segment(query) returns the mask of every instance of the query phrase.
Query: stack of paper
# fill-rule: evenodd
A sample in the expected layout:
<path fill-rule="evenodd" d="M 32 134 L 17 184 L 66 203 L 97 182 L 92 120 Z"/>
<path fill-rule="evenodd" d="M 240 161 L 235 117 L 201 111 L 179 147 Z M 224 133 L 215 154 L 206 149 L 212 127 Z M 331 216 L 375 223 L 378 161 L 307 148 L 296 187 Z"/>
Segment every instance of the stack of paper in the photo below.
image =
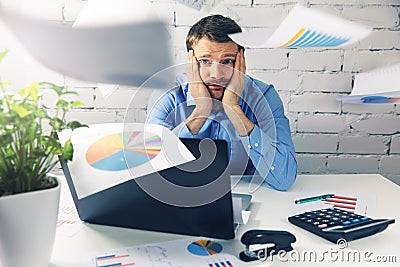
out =
<path fill-rule="evenodd" d="M 400 63 L 394 65 L 374 70 L 368 72 L 360 73 L 355 75 L 354 87 L 350 95 L 338 98 L 344 103 L 363 104 L 391 104 L 400 103 Z"/>
<path fill-rule="evenodd" d="M 296 5 L 285 19 L 276 30 L 270 29 L 255 29 L 248 32 L 229 34 L 230 38 L 235 42 L 245 47 L 256 48 L 294 48 L 317 47 L 340 47 L 352 44 L 366 37 L 371 32 L 371 28 L 322 12 L 318 10 Z"/>

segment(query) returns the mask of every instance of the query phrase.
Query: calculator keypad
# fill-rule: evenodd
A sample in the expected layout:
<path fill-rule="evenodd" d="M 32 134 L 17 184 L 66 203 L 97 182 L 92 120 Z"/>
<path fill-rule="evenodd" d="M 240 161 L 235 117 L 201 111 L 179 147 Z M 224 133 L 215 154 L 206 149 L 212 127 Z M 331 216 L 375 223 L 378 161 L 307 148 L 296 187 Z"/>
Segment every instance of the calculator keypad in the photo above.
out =
<path fill-rule="evenodd" d="M 322 229 L 335 226 L 341 225 L 346 226 L 370 220 L 370 218 L 357 214 L 352 213 L 347 211 L 334 208 L 327 209 L 322 209 L 322 210 L 306 212 L 302 214 L 296 215 L 294 217 L 311 225 Z"/>
<path fill-rule="evenodd" d="M 341 237 L 349 241 L 375 234 L 384 230 L 390 224 L 394 223 L 395 219 L 374 219 L 358 214 L 335 208 L 328 208 L 319 210 L 311 211 L 295 215 L 288 218 L 289 222 L 326 239 L 332 242 L 337 242 Z"/>

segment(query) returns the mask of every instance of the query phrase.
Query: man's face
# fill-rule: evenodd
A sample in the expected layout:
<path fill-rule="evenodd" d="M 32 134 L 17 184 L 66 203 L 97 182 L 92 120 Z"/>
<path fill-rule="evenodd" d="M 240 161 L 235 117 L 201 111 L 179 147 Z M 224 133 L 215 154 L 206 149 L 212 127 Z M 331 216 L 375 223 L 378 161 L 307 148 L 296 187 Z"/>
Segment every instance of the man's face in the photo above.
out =
<path fill-rule="evenodd" d="M 234 42 L 220 43 L 214 42 L 205 37 L 201 38 L 193 47 L 194 54 L 198 61 L 199 65 L 200 77 L 207 87 L 212 98 L 222 100 L 223 94 L 226 87 L 233 75 L 235 59 L 238 52 L 238 46 Z"/>

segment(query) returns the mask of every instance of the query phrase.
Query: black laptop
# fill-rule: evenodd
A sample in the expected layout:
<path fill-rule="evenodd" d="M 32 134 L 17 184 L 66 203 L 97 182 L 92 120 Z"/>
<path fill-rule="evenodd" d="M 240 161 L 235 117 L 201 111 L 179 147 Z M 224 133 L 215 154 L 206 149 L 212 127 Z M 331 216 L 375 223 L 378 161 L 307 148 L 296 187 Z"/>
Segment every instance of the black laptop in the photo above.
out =
<path fill-rule="evenodd" d="M 123 227 L 180 234 L 225 239 L 231 239 L 235 237 L 235 226 L 233 220 L 232 200 L 230 176 L 228 168 L 228 156 L 227 143 L 222 140 L 200 139 L 191 139 L 181 138 L 181 140 L 196 158 L 196 160 L 133 179 L 79 199 L 73 182 L 80 177 L 72 177 L 67 163 L 60 161 L 75 204 L 81 220 L 89 223 Z M 149 191 L 162 194 L 163 199 L 151 195 Z M 168 190 L 169 186 L 172 186 L 178 190 Z M 207 160 L 207 157 L 212 157 L 212 160 Z M 210 153 L 213 149 L 214 153 Z"/>

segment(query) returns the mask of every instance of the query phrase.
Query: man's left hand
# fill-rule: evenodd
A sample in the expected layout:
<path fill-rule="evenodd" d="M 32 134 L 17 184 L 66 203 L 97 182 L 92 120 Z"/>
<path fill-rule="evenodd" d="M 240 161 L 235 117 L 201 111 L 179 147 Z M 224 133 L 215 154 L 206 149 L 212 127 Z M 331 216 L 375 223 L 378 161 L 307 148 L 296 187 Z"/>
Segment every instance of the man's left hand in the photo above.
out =
<path fill-rule="evenodd" d="M 244 80 L 246 69 L 246 65 L 244 55 L 244 51 L 245 50 L 241 49 L 236 56 L 234 68 L 232 77 L 229 83 L 226 87 L 222 101 L 223 105 L 228 107 L 237 106 L 239 99 L 243 92 L 244 88 Z"/>

